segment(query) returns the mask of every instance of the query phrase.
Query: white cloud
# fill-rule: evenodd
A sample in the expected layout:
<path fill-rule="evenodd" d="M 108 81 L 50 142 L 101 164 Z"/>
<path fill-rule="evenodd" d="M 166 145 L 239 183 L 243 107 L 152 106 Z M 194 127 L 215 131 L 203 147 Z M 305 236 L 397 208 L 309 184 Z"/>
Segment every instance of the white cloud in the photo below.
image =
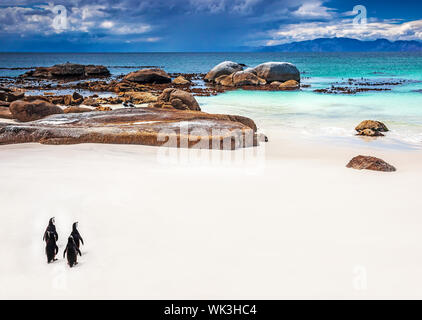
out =
<path fill-rule="evenodd" d="M 334 14 L 333 9 L 324 6 L 322 2 L 320 1 L 316 1 L 314 2 L 308 2 L 301 5 L 298 10 L 297 10 L 293 12 L 293 16 L 304 19 L 322 19 L 320 18 L 327 19 L 332 18 Z"/>
<path fill-rule="evenodd" d="M 246 14 L 251 13 L 254 6 L 263 1 L 264 0 L 189 0 L 190 7 L 191 5 L 195 11 L 205 11 L 214 14 L 225 12 L 242 14 Z"/>
<path fill-rule="evenodd" d="M 298 41 L 312 40 L 318 38 L 346 37 L 364 40 L 373 40 L 381 38 L 385 38 L 392 41 L 401 40 L 422 40 L 422 20 L 398 23 L 397 20 L 383 21 L 371 21 L 365 26 L 354 26 L 353 20 L 345 19 L 345 20 L 334 22 L 313 22 L 297 24 L 290 24 L 282 27 L 281 29 L 270 32 L 272 39 L 267 42 L 267 45 L 274 45 Z"/>
<path fill-rule="evenodd" d="M 102 22 L 100 26 L 103 28 L 108 29 L 109 29 L 113 28 L 115 24 L 113 23 L 115 22 L 109 21 L 105 21 L 103 22 Z"/>
<path fill-rule="evenodd" d="M 88 33 L 94 31 L 99 28 L 105 30 L 105 32 L 111 35 L 135 35 L 147 33 L 153 29 L 151 25 L 139 22 L 116 22 L 106 19 L 110 16 L 105 10 L 106 7 L 98 5 L 87 5 L 80 7 L 67 7 L 67 21 L 65 30 L 58 30 L 52 26 L 56 13 L 54 9 L 54 5 L 50 4 L 48 5 L 41 5 L 34 8 L 24 7 L 12 7 L 0 8 L 0 33 L 14 33 L 24 35 L 40 34 L 47 35 L 64 32 L 83 32 Z"/>

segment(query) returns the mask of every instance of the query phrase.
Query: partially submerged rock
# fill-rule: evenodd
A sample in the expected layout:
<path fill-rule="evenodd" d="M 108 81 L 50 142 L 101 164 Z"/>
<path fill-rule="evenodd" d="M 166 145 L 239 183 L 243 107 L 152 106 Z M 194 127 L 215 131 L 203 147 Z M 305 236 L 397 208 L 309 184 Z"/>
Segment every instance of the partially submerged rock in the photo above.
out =
<path fill-rule="evenodd" d="M 359 136 L 374 137 L 382 137 L 385 135 L 381 133 L 382 132 L 371 130 L 373 129 L 366 129 L 359 131 L 357 135 Z"/>
<path fill-rule="evenodd" d="M 188 92 L 182 90 L 171 88 L 167 88 L 163 92 L 158 98 L 157 102 L 150 105 L 150 107 L 157 108 L 173 108 L 179 110 L 184 110 L 201 111 L 200 107 L 193 95 Z"/>
<path fill-rule="evenodd" d="M 233 74 L 235 72 L 242 71 L 244 67 L 240 64 L 230 61 L 226 61 L 221 63 L 216 66 L 211 70 L 208 73 L 205 77 L 204 80 L 208 82 L 213 82 L 218 78 L 222 76 L 229 75 Z"/>
<path fill-rule="evenodd" d="M 141 84 L 153 84 L 151 83 L 160 84 L 171 83 L 171 77 L 164 71 L 160 69 L 155 68 L 153 69 L 144 69 L 133 72 L 125 76 L 124 80 L 134 82 Z"/>
<path fill-rule="evenodd" d="M 180 85 L 190 85 L 191 83 L 190 81 L 186 79 L 183 76 L 179 76 L 173 80 L 173 84 Z"/>
<path fill-rule="evenodd" d="M 281 82 L 285 82 L 290 80 L 294 80 L 300 83 L 300 73 L 296 66 L 290 63 L 284 62 L 268 62 L 257 66 L 253 69 L 257 76 L 269 82 L 277 81 Z"/>
<path fill-rule="evenodd" d="M 43 100 L 36 100 L 32 102 L 28 102 L 20 100 L 12 103 L 9 108 L 13 116 L 13 118 L 18 120 L 22 122 L 26 122 L 38 120 L 50 115 L 57 114 L 62 114 L 63 110 L 55 105 L 50 103 Z"/>
<path fill-rule="evenodd" d="M 376 132 L 388 132 L 389 130 L 385 124 L 379 121 L 367 120 L 363 121 L 354 129 L 359 133 L 360 133 L 365 130 L 370 130 Z"/>
<path fill-rule="evenodd" d="M 383 160 L 378 158 L 367 156 L 361 156 L 363 155 L 355 157 L 351 160 L 347 166 L 347 168 L 351 168 L 359 170 L 368 170 L 386 172 L 395 172 L 396 168 L 393 166 L 387 163 Z"/>
<path fill-rule="evenodd" d="M 21 124 L 10 124 L 0 123 L 0 144 L 8 144 L 36 142 L 55 145 L 64 144 L 95 143 L 122 144 L 134 144 L 154 146 L 163 146 L 187 148 L 218 149 L 230 150 L 258 145 L 256 131 L 242 122 L 250 122 L 255 129 L 256 127 L 252 120 L 242 117 L 226 115 L 216 115 L 200 112 L 171 110 L 147 108 L 137 108 L 135 109 L 120 109 L 104 113 L 94 112 L 85 113 L 52 115 L 42 120 Z"/>
<path fill-rule="evenodd" d="M 85 65 L 70 63 L 64 63 L 66 64 L 61 64 L 50 67 L 38 67 L 20 76 L 23 78 L 54 79 L 80 79 L 110 76 L 110 72 L 105 66 L 97 65 Z"/>
<path fill-rule="evenodd" d="M 288 91 L 289 90 L 296 90 L 300 89 L 300 84 L 295 80 L 290 80 L 283 83 L 281 83 L 278 87 L 279 89 Z"/>
<path fill-rule="evenodd" d="M 218 77 L 215 81 L 215 83 L 224 86 L 233 87 L 252 86 L 256 86 L 265 85 L 266 81 L 260 78 L 253 73 L 244 71 L 240 71 L 234 73 L 230 75 L 225 75 Z"/>

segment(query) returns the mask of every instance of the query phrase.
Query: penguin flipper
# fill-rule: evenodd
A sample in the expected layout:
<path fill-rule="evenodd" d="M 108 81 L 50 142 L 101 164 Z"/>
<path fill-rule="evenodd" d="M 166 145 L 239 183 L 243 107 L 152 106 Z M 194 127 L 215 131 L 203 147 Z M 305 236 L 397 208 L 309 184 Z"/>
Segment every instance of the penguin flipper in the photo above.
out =
<path fill-rule="evenodd" d="M 65 248 L 67 249 L 65 249 L 63 254 L 63 258 L 65 258 L 66 253 L 68 249 L 68 247 Z"/>

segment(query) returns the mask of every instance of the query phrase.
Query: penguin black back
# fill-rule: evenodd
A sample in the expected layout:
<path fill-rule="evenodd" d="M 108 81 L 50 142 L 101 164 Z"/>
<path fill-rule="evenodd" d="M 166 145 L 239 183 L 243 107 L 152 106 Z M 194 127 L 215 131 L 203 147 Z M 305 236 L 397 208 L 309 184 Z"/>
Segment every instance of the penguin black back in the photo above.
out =
<path fill-rule="evenodd" d="M 56 243 L 58 240 L 58 234 L 56 230 L 55 223 L 55 218 L 51 218 L 44 234 L 43 239 L 45 242 L 46 240 L 47 231 L 48 232 L 50 232 L 55 238 Z"/>
<path fill-rule="evenodd" d="M 78 249 L 72 236 L 71 235 L 68 239 L 68 243 L 64 252 L 63 257 L 65 257 L 67 252 L 67 258 L 68 264 L 71 268 L 79 263 L 77 261 L 77 256 L 78 254 L 81 255 L 81 253 L 79 249 Z"/>
<path fill-rule="evenodd" d="M 75 222 L 72 227 L 72 231 L 71 235 L 73 238 L 77 248 L 79 249 L 80 248 L 80 244 L 84 245 L 84 243 L 83 239 L 80 234 L 78 230 L 77 231 L 78 223 L 79 222 Z"/>
<path fill-rule="evenodd" d="M 50 263 L 55 261 L 58 259 L 55 259 L 55 258 L 59 251 L 59 249 L 56 243 L 56 239 L 55 234 L 49 231 L 46 231 L 45 238 L 46 243 L 46 247 L 45 251 L 47 256 L 47 262 Z"/>

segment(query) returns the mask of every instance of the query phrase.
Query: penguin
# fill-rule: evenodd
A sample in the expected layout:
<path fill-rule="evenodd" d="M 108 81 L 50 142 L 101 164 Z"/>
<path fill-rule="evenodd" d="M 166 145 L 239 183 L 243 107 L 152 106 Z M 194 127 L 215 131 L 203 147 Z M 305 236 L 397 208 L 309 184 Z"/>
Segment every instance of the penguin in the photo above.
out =
<path fill-rule="evenodd" d="M 43 237 L 43 241 L 46 241 L 46 238 L 47 232 L 53 233 L 52 234 L 55 238 L 56 243 L 58 240 L 58 234 L 56 230 L 55 223 L 55 219 L 54 217 L 49 220 L 49 224 L 48 227 L 47 227 Z"/>
<path fill-rule="evenodd" d="M 124 107 L 129 108 L 135 108 L 135 105 L 131 102 L 127 101 L 126 100 L 123 104 Z"/>
<path fill-rule="evenodd" d="M 78 230 L 77 231 L 78 223 L 79 222 L 75 222 L 72 227 L 72 231 L 71 235 L 73 238 L 77 248 L 79 249 L 80 248 L 80 244 L 81 242 L 83 246 L 84 244 L 84 243 L 83 239 L 80 234 Z"/>
<path fill-rule="evenodd" d="M 56 243 L 56 237 L 53 232 L 47 231 L 46 230 L 45 239 L 46 243 L 46 247 L 45 251 L 47 256 L 47 260 L 48 264 L 49 264 L 58 260 L 55 258 L 59 251 L 59 249 Z"/>
<path fill-rule="evenodd" d="M 67 252 L 67 258 L 68 264 L 70 267 L 71 268 L 79 263 L 77 261 L 77 257 L 78 253 L 81 257 L 81 253 L 79 249 L 78 249 L 72 236 L 71 235 L 68 239 L 68 243 L 64 252 L 63 257 L 64 259 L 66 255 Z"/>

